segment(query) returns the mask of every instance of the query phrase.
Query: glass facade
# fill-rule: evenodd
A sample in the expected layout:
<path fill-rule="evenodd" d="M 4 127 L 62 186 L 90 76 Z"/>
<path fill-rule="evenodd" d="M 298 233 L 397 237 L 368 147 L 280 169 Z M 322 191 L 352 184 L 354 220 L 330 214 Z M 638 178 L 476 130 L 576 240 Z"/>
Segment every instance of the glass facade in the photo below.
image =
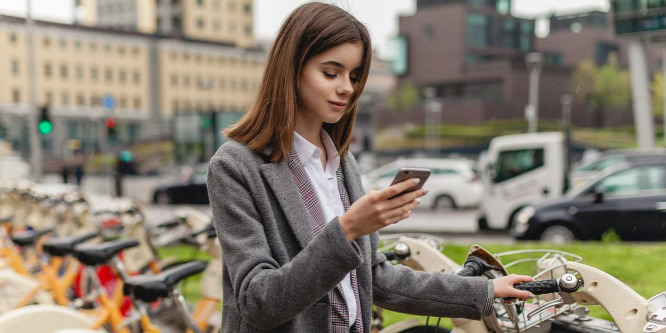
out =
<path fill-rule="evenodd" d="M 495 47 L 500 48 L 519 50 L 527 52 L 532 50 L 532 46 L 534 27 L 534 23 L 530 21 L 522 21 L 510 18 L 498 17 L 491 17 L 481 14 L 471 13 L 467 15 L 467 44 L 471 46 Z"/>

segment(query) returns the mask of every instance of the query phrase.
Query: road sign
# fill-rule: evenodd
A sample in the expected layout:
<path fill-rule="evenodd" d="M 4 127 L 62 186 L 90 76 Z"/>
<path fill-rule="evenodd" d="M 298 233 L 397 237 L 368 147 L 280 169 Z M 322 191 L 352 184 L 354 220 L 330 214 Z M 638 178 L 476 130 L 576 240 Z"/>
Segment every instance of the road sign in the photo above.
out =
<path fill-rule="evenodd" d="M 113 96 L 109 95 L 106 95 L 102 97 L 102 107 L 107 111 L 112 111 L 115 107 L 115 100 Z"/>

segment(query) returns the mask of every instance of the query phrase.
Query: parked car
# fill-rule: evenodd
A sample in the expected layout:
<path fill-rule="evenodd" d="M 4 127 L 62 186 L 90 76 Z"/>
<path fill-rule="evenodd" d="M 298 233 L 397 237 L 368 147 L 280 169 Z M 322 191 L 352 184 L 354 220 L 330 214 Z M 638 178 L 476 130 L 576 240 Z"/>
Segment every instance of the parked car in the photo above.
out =
<path fill-rule="evenodd" d="M 635 149 L 623 149 L 609 150 L 602 152 L 598 158 L 583 164 L 573 167 L 569 177 L 571 186 L 576 187 L 585 182 L 585 180 L 594 174 L 605 169 L 621 163 L 626 162 L 631 158 L 635 158 L 655 156 L 662 156 L 666 155 L 666 149 L 662 148 L 637 148 Z"/>
<path fill-rule="evenodd" d="M 473 161 L 462 159 L 419 158 L 415 159 L 401 158 L 362 175 L 362 181 L 366 191 L 382 189 L 388 187 L 399 169 L 403 167 L 409 167 L 426 168 L 431 170 L 431 174 L 424 186 L 429 192 L 426 196 L 422 197 L 421 206 L 436 209 L 446 209 L 479 206 L 482 194 L 482 184 L 475 169 Z"/>
<path fill-rule="evenodd" d="M 159 204 L 208 204 L 209 202 L 206 183 L 207 175 L 207 170 L 206 166 L 198 166 L 185 181 L 176 181 L 157 187 L 154 191 L 153 198 L 153 202 Z"/>
<path fill-rule="evenodd" d="M 614 166 L 595 175 L 584 184 L 571 190 L 560 199 L 524 208 L 516 214 L 511 232 L 517 240 L 539 240 L 557 243 L 565 243 L 578 239 L 582 240 L 599 239 L 611 230 L 623 240 L 632 241 L 655 241 L 666 240 L 666 166 L 666 156 L 653 156 L 651 157 L 630 158 L 627 162 Z"/>

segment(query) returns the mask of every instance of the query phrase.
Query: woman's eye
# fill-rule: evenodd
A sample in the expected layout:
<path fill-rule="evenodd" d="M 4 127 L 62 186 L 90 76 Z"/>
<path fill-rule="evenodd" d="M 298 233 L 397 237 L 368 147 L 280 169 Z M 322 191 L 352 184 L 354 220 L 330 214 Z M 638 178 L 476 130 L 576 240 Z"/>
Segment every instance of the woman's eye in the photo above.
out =
<path fill-rule="evenodd" d="M 354 83 L 356 83 L 360 82 L 360 78 L 358 77 L 350 77 L 350 81 Z"/>
<path fill-rule="evenodd" d="M 324 75 L 329 78 L 333 78 L 337 77 L 337 74 L 333 73 L 324 72 Z"/>

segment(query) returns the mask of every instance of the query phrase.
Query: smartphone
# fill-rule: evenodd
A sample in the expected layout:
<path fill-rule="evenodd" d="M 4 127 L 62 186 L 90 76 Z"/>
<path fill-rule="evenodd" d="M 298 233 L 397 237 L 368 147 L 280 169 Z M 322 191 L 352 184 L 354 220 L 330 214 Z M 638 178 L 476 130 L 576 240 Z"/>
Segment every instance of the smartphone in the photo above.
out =
<path fill-rule="evenodd" d="M 391 185 L 393 185 L 411 178 L 417 178 L 421 181 L 417 185 L 390 198 L 391 199 L 412 191 L 422 188 L 425 182 L 428 178 L 431 172 L 431 170 L 424 168 L 414 168 L 406 167 L 400 169 L 397 173 L 392 182 Z"/>

